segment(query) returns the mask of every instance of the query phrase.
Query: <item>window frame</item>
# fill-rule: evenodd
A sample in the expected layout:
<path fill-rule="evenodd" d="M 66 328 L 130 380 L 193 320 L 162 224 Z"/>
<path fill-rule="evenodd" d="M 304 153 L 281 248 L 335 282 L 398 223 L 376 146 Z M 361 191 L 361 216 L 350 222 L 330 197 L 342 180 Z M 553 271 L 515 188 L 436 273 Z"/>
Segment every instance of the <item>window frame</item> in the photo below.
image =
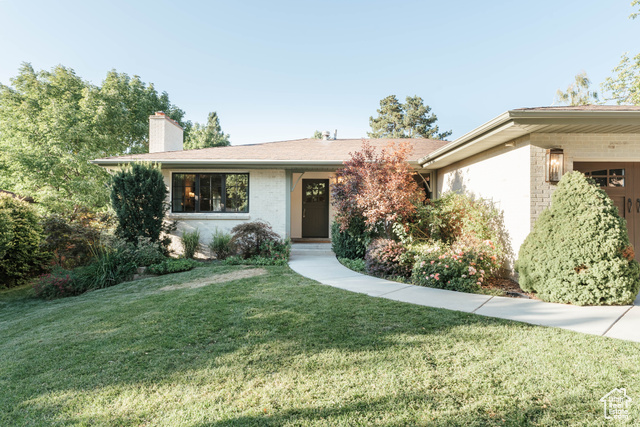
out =
<path fill-rule="evenodd" d="M 171 214 L 183 215 L 206 214 L 227 214 L 231 215 L 240 214 L 246 214 L 250 213 L 250 172 L 204 172 L 182 171 L 171 171 L 170 188 L 170 196 Z M 222 177 L 221 203 L 225 208 L 225 210 L 200 211 L 200 175 L 218 175 Z M 194 211 L 178 211 L 174 210 L 174 176 L 179 174 L 184 175 L 195 175 L 194 185 L 195 193 L 194 197 L 195 203 Z M 227 197 L 226 178 L 230 175 L 245 175 L 247 179 L 247 185 L 246 189 L 247 199 L 247 206 L 245 211 L 229 211 L 227 210 L 226 195 Z"/>

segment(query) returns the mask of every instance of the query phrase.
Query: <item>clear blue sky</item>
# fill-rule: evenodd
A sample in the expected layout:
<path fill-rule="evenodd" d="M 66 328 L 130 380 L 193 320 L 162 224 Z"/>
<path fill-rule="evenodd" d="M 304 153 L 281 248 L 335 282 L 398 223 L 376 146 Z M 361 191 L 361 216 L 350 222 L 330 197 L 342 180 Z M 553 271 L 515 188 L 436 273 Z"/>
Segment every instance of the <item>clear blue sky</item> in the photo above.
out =
<path fill-rule="evenodd" d="M 30 62 L 37 69 L 49 69 L 58 64 L 73 68 L 79 76 L 99 85 L 109 69 L 140 76 L 144 82 L 153 82 L 159 91 L 168 91 L 171 101 L 187 112 L 187 119 L 204 122 L 209 111 L 218 111 L 224 132 L 230 133 L 233 144 L 311 137 L 314 130 L 338 130 L 338 138 L 366 136 L 369 116 L 374 115 L 381 99 L 393 93 L 402 100 L 408 95 L 420 95 L 438 116 L 441 129 L 452 129 L 454 139 L 510 108 L 550 105 L 558 88 L 565 88 L 582 69 L 597 85 L 610 75 L 624 51 L 634 55 L 640 52 L 640 19 L 627 19 L 632 10 L 629 0 L 443 1 L 207 1 L 68 1 L 0 0 L 0 82 L 8 84 L 22 62 Z"/>

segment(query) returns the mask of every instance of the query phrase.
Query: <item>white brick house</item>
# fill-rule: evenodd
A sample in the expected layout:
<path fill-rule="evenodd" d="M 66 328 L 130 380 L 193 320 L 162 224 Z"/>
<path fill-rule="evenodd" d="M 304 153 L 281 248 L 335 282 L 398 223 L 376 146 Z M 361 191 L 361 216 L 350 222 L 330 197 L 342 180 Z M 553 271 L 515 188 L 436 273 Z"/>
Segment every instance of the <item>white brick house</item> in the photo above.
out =
<path fill-rule="evenodd" d="M 511 110 L 420 159 L 424 169 L 433 173 L 438 196 L 449 191 L 463 192 L 492 201 L 503 211 L 505 227 L 515 256 L 539 215 L 549 204 L 556 183 L 549 181 L 545 171 L 549 168 L 547 154 L 552 149 L 562 154 L 562 172 L 577 170 L 590 174 L 613 199 L 621 214 L 627 221 L 631 242 L 636 247 L 640 247 L 640 107 L 626 106 L 580 106 L 576 107 L 546 107 Z"/>
<path fill-rule="evenodd" d="M 343 162 L 350 158 L 350 153 L 361 150 L 363 139 L 307 139 L 192 150 L 182 150 L 182 130 L 178 124 L 161 113 L 150 117 L 150 153 L 98 159 L 93 163 L 108 168 L 118 168 L 124 164 L 136 161 L 159 162 L 169 193 L 170 211 L 167 218 L 178 221 L 178 235 L 185 231 L 199 229 L 203 243 L 207 244 L 216 229 L 228 231 L 237 224 L 260 219 L 269 223 L 278 234 L 296 239 L 329 239 L 333 211 L 330 201 L 330 185 L 335 171 L 343 166 Z M 431 174 L 422 170 L 417 160 L 448 143 L 444 140 L 412 139 L 413 150 L 409 160 L 416 171 L 423 175 L 420 180 L 426 191 L 430 190 Z M 368 142 L 379 149 L 397 140 L 377 139 Z"/>

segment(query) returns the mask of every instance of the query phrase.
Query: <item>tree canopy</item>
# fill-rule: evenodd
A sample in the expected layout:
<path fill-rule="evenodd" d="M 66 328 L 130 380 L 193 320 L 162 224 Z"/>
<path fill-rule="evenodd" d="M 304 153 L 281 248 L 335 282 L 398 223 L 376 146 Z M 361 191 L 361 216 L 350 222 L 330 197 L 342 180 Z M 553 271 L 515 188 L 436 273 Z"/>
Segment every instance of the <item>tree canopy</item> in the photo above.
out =
<path fill-rule="evenodd" d="M 451 135 L 452 131 L 439 132 L 439 128 L 436 124 L 437 120 L 437 116 L 433 113 L 428 105 L 424 105 L 423 98 L 416 96 L 406 98 L 406 102 L 403 104 L 399 102 L 395 95 L 390 95 L 380 101 L 380 107 L 377 111 L 378 117 L 370 117 L 369 122 L 372 130 L 367 135 L 372 138 L 420 138 L 443 139 Z"/>
<path fill-rule="evenodd" d="M 171 103 L 166 93 L 158 94 L 152 84 L 146 84 L 137 76 L 130 77 L 126 74 L 110 71 L 100 86 L 93 85 L 79 77 L 72 69 L 60 65 L 49 71 L 35 71 L 29 63 L 21 65 L 17 76 L 11 79 L 11 85 L 0 84 L 0 188 L 33 198 L 48 211 L 61 211 L 81 205 L 91 208 L 101 208 L 108 203 L 109 195 L 108 186 L 109 176 L 103 169 L 90 163 L 92 159 L 128 153 L 146 152 L 148 148 L 148 117 L 156 111 L 163 111 L 188 128 L 188 123 L 183 122 L 184 112 Z"/>
<path fill-rule="evenodd" d="M 602 85 L 603 89 L 607 92 L 607 100 L 615 101 L 619 105 L 625 104 L 630 105 L 640 105 L 640 53 L 631 60 L 625 53 L 618 66 L 613 69 L 614 76 L 608 77 Z"/>
<path fill-rule="evenodd" d="M 220 125 L 219 118 L 216 112 L 211 112 L 208 116 L 207 124 L 194 123 L 185 138 L 184 145 L 184 150 L 196 149 L 220 146 L 226 146 L 230 145 L 230 135 L 223 132 Z"/>
<path fill-rule="evenodd" d="M 591 82 L 587 75 L 587 73 L 583 71 L 575 76 L 575 82 L 569 85 L 566 91 L 558 90 L 556 96 L 556 103 L 573 106 L 594 104 L 599 102 L 598 92 L 588 90 L 590 89 Z"/>

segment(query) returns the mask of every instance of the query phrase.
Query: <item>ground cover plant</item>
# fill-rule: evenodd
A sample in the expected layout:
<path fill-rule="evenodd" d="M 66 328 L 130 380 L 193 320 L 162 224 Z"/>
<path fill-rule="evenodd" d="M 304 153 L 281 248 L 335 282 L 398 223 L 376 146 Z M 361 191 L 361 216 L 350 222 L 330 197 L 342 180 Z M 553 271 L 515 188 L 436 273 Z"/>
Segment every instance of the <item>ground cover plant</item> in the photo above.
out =
<path fill-rule="evenodd" d="M 264 267 L 249 278 L 252 269 L 214 264 L 187 272 L 129 282 L 72 298 L 44 301 L 31 298 L 27 287 L 0 293 L 0 425 L 439 425 L 443 426 L 530 425 L 612 425 L 603 418 L 600 398 L 615 387 L 625 387 L 634 400 L 640 392 L 640 344 L 401 303 L 323 286 L 295 274 L 287 267 Z M 630 425 L 640 420 L 639 406 L 633 405 Z"/>
<path fill-rule="evenodd" d="M 159 275 L 169 274 L 174 273 L 186 271 L 190 270 L 196 267 L 199 263 L 193 259 L 187 258 L 183 258 L 179 259 L 167 259 L 157 264 L 153 264 L 148 267 L 147 271 L 152 274 Z"/>
<path fill-rule="evenodd" d="M 523 290 L 535 293 L 541 300 L 582 305 L 629 304 L 634 300 L 640 287 L 640 266 L 634 258 L 634 251 L 630 244 L 625 220 L 619 217 L 617 209 L 606 193 L 580 172 L 575 171 L 564 175 L 553 193 L 551 206 L 542 213 L 520 249 L 516 268 L 520 276 L 520 284 Z"/>

